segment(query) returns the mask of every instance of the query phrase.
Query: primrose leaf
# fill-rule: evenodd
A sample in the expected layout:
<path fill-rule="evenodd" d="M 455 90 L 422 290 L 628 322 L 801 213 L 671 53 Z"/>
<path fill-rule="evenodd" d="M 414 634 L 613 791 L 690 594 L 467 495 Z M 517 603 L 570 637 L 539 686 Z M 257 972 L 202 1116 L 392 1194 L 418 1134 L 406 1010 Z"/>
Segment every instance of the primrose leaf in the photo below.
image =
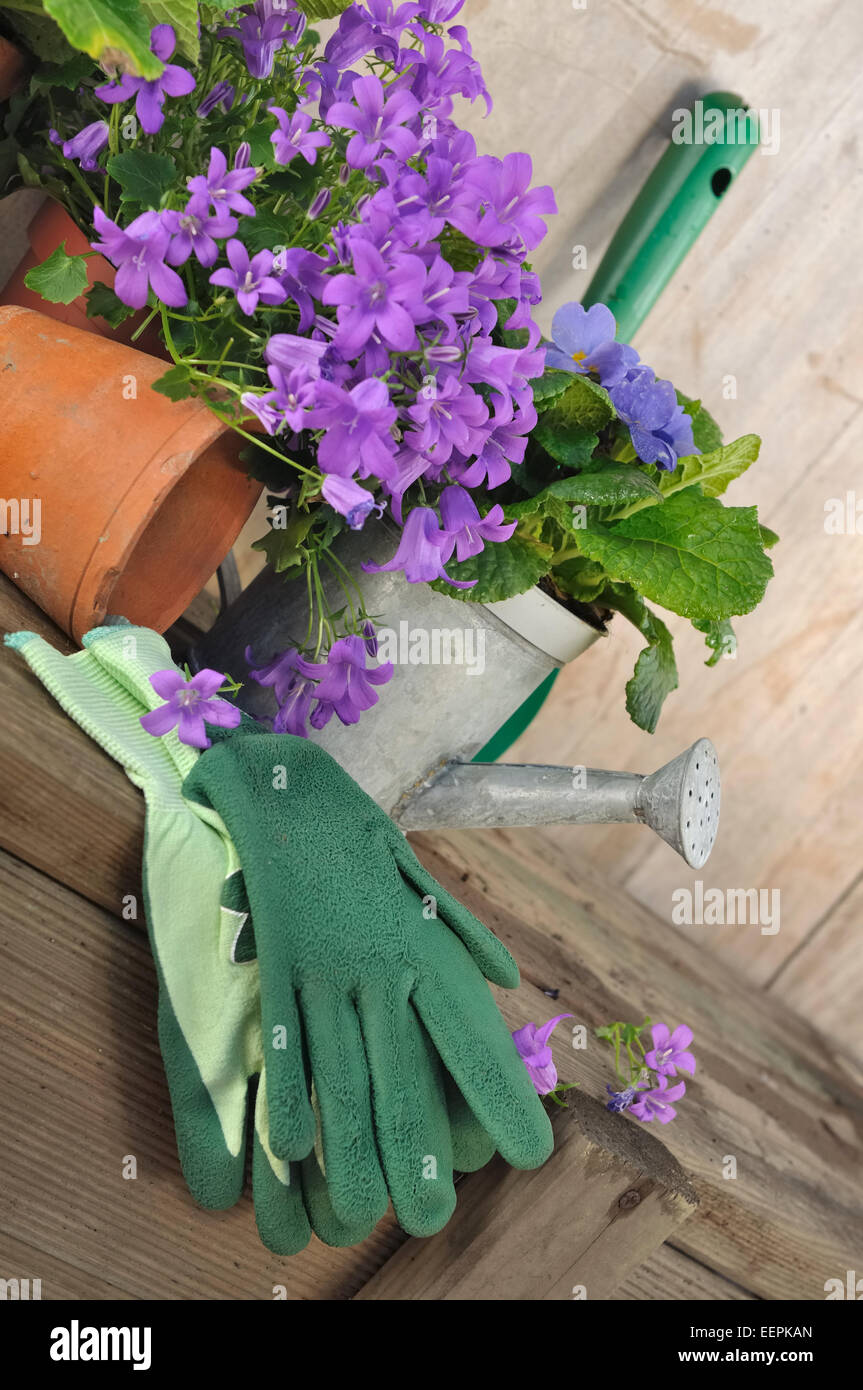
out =
<path fill-rule="evenodd" d="M 646 640 L 647 644 L 638 657 L 633 674 L 626 686 L 626 707 L 632 721 L 639 727 L 650 733 L 655 731 L 664 702 L 668 695 L 678 687 L 678 673 L 674 656 L 672 636 L 665 624 L 645 605 L 641 597 L 629 585 L 612 584 L 604 591 L 598 602 L 618 612 L 634 625 Z"/>
<path fill-rule="evenodd" d="M 56 22 L 71 45 L 99 61 L 107 72 L 127 72 L 150 79 L 158 77 L 164 66 L 150 49 L 150 23 L 139 0 L 43 0 L 43 8 Z"/>

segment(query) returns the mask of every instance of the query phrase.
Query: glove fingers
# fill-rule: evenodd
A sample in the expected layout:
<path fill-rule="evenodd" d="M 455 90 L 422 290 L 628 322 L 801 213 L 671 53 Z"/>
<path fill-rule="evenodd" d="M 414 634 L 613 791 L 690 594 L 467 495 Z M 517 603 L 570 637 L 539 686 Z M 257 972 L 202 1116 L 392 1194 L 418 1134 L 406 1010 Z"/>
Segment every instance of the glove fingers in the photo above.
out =
<path fill-rule="evenodd" d="M 310 1067 L 320 1114 L 326 1185 L 333 1213 L 349 1229 L 371 1230 L 384 1215 L 390 1203 L 375 1140 L 369 1077 L 359 1020 L 352 1000 L 330 986 L 313 985 L 304 987 L 300 996 Z"/>
<path fill-rule="evenodd" d="M 270 1145 L 266 1079 L 259 1076 L 257 1083 L 252 1163 L 252 1183 L 256 1225 L 262 1241 L 267 1248 L 277 1255 L 293 1255 L 304 1249 L 310 1240 L 311 1230 L 303 1198 L 299 1164 L 287 1164 L 274 1156 Z"/>
<path fill-rule="evenodd" d="M 476 1117 L 449 1072 L 444 1069 L 444 1086 L 451 1133 L 453 1168 L 461 1173 L 471 1173 L 485 1166 L 496 1152 L 495 1143 Z"/>
<path fill-rule="evenodd" d="M 313 1152 L 297 1166 L 302 1176 L 303 1196 L 312 1228 L 319 1239 L 331 1247 L 342 1248 L 358 1244 L 372 1234 L 378 1218 L 351 1223 L 343 1221 L 334 1211 L 327 1179 L 321 1169 L 317 1154 Z"/>
<path fill-rule="evenodd" d="M 425 899 L 434 899 L 434 912 L 459 938 L 487 979 L 505 988 L 517 988 L 520 980 L 517 964 L 506 947 L 487 927 L 435 880 L 420 862 L 402 834 L 395 829 L 390 843 L 399 869 L 405 879 Z"/>
<path fill-rule="evenodd" d="M 273 1153 L 280 1159 L 297 1161 L 307 1156 L 315 1144 L 316 1123 L 309 1097 L 309 1089 L 305 1071 L 303 1039 L 295 990 L 288 973 L 278 968 L 279 962 L 265 960 L 263 944 L 258 941 L 261 970 L 262 1047 L 264 1052 L 270 1141 Z"/>
<path fill-rule="evenodd" d="M 411 1235 L 429 1236 L 444 1227 L 455 1207 L 450 1130 L 440 1064 L 408 1000 L 412 981 L 406 979 L 397 985 L 378 983 L 362 988 L 357 1001 L 371 1077 L 377 1141 L 393 1206 L 400 1226 Z"/>
<path fill-rule="evenodd" d="M 414 1003 L 443 1061 L 469 1106 L 507 1162 L 517 1168 L 536 1168 L 548 1158 L 554 1146 L 551 1125 L 490 990 L 466 957 L 463 947 L 444 928 L 436 949 L 435 970 L 419 980 L 413 992 Z"/>
<path fill-rule="evenodd" d="M 246 1079 L 237 1077 L 236 1082 L 237 1093 L 232 1099 L 235 1152 L 228 1146 L 219 1116 L 180 1027 L 160 973 L 158 1024 L 160 1045 L 171 1098 L 178 1151 L 184 1178 L 194 1199 L 204 1208 L 220 1210 L 232 1207 L 241 1197 L 244 1179 L 245 1147 Z"/>

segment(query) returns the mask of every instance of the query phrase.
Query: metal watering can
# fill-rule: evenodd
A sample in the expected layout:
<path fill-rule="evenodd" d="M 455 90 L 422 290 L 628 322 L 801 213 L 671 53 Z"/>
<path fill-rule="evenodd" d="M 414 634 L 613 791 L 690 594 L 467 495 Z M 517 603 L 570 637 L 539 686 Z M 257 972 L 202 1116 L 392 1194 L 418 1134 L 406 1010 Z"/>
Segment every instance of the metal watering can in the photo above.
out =
<path fill-rule="evenodd" d="M 336 717 L 312 735 L 404 830 L 628 822 L 650 826 L 695 869 L 705 863 L 715 838 L 719 814 L 719 775 L 715 749 L 703 738 L 651 776 L 580 768 L 474 762 L 472 758 L 547 676 L 588 649 L 603 634 L 538 589 L 499 603 L 479 604 L 455 600 L 425 584 L 409 584 L 400 572 L 361 573 L 362 561 L 385 562 L 396 551 L 397 533 L 386 523 L 374 522 L 339 539 L 339 559 L 361 584 L 367 610 L 374 617 L 381 645 L 380 658 L 394 660 L 394 676 L 357 726 L 343 726 Z M 305 581 L 287 582 L 268 568 L 250 585 L 191 650 L 190 663 L 239 674 L 246 670 L 246 646 L 262 664 L 304 635 L 309 617 Z M 238 696 L 240 705 L 257 718 L 271 717 L 277 708 L 272 690 L 248 680 Z M 323 579 L 327 601 L 336 610 L 345 600 L 336 578 Z"/>

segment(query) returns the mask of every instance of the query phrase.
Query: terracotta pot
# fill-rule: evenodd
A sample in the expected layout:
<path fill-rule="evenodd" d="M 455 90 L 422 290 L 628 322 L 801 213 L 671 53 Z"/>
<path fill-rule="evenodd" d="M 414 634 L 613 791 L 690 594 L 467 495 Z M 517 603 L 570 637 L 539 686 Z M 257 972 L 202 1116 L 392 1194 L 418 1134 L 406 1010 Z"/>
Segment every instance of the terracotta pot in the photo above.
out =
<path fill-rule="evenodd" d="M 0 521 L 11 534 L 0 536 L 0 567 L 64 629 L 78 639 L 110 612 L 162 631 L 181 614 L 227 554 L 263 489 L 247 477 L 238 456 L 244 444 L 199 401 L 172 402 L 149 388 L 164 371 L 164 363 L 148 355 L 17 306 L 0 307 Z M 33 524 L 39 502 L 41 535 Z"/>
<path fill-rule="evenodd" d="M 23 258 L 0 294 L 0 304 L 19 305 L 88 332 L 111 338 L 118 342 L 129 344 L 136 328 L 146 316 L 145 310 L 136 314 L 114 329 L 103 318 L 88 318 L 85 293 L 67 305 L 49 303 L 25 285 L 25 277 L 30 270 L 44 261 L 64 242 L 69 255 L 88 253 L 87 274 L 90 286 L 100 281 L 113 289 L 116 271 L 102 255 L 92 255 L 88 237 L 79 229 L 65 209 L 52 199 L 46 199 L 30 222 L 27 233 L 31 249 Z M 134 346 L 166 360 L 169 356 L 154 327 L 149 327 Z"/>
<path fill-rule="evenodd" d="M 0 37 L 0 101 L 5 101 L 21 87 L 26 70 L 27 62 L 25 56 L 16 45 L 4 37 Z"/>

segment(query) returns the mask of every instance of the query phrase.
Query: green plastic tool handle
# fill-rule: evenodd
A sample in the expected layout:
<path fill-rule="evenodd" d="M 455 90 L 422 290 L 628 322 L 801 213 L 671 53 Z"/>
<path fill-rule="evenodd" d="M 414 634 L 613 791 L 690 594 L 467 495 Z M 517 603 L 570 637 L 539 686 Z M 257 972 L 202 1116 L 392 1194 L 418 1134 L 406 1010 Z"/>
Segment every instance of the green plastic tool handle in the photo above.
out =
<path fill-rule="evenodd" d="M 597 302 L 606 304 L 615 315 L 618 340 L 629 343 L 759 143 L 757 118 L 736 94 L 715 91 L 692 105 L 688 123 L 681 121 L 677 129 L 684 138 L 673 138 L 641 189 L 610 244 L 581 302 L 587 307 Z M 557 677 L 557 669 L 546 678 L 475 757 L 475 761 L 493 761 L 505 753 L 530 724 L 542 706 Z"/>

